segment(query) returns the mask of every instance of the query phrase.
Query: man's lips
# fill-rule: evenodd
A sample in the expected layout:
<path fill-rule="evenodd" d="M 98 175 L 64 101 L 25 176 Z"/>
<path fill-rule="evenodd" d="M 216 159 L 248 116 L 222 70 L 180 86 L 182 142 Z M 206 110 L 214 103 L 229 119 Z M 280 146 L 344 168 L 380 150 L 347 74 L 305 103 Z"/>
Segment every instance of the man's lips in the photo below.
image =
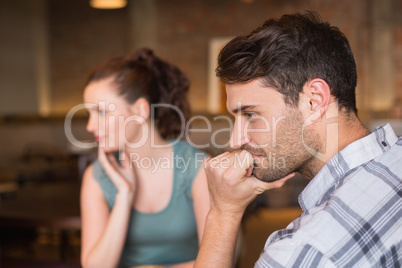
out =
<path fill-rule="evenodd" d="M 252 157 L 254 158 L 258 158 L 263 157 L 263 155 L 259 155 L 251 153 Z"/>
<path fill-rule="evenodd" d="M 245 150 L 252 155 L 252 157 L 256 158 L 264 156 L 264 153 L 260 151 L 255 151 L 255 149 L 248 147 L 245 146 L 240 149 Z"/>

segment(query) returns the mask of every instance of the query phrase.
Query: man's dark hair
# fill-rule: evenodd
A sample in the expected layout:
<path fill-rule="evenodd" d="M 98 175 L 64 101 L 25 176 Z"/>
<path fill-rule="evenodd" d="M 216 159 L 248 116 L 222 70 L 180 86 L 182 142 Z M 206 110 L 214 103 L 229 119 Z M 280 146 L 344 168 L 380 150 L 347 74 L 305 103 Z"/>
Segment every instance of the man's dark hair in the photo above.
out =
<path fill-rule="evenodd" d="M 218 60 L 217 76 L 224 82 L 228 84 L 245 83 L 261 77 L 265 86 L 273 87 L 283 94 L 286 103 L 294 106 L 298 105 L 299 95 L 305 83 L 315 78 L 320 78 L 326 81 L 331 89 L 331 93 L 338 102 L 339 109 L 343 108 L 348 112 L 352 111 L 357 114 L 355 91 L 357 81 L 356 64 L 348 41 L 344 34 L 337 28 L 323 21 L 317 12 L 308 11 L 303 14 L 299 13 L 291 15 L 285 15 L 278 19 L 269 19 L 263 25 L 247 35 L 238 36 L 229 42 L 220 53 Z"/>

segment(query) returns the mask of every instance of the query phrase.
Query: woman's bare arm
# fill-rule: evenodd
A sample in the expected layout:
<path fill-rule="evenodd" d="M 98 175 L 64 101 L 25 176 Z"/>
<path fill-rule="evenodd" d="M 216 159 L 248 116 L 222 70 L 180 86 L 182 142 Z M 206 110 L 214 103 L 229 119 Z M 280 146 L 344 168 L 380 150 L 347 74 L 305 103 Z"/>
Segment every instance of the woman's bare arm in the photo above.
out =
<path fill-rule="evenodd" d="M 130 168 L 127 157 L 121 162 L 121 166 L 117 164 L 116 160 L 112 154 L 107 154 L 100 149 L 98 157 L 104 169 L 118 190 L 112 210 L 109 213 L 109 208 L 103 197 L 102 191 L 93 176 L 91 166 L 87 169 L 84 175 L 81 193 L 82 236 L 81 262 L 84 267 L 115 267 L 119 262 L 126 238 L 130 215 L 133 204 L 133 200 L 135 191 L 135 180 L 134 171 Z"/>

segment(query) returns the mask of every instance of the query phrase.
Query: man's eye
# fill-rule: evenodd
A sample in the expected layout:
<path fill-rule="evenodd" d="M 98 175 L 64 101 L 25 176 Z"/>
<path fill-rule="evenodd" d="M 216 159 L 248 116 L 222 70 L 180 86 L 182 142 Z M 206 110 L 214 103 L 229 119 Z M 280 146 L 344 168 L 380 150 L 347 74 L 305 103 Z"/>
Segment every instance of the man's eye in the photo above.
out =
<path fill-rule="evenodd" d="M 249 120 L 253 119 L 255 117 L 255 113 L 244 113 L 244 114 L 248 119 Z"/>

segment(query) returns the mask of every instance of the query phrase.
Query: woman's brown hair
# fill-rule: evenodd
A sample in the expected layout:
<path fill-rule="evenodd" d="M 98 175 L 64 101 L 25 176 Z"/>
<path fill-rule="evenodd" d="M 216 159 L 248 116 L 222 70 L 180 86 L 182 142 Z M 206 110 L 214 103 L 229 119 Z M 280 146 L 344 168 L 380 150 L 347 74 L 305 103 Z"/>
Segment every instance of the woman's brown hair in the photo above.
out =
<path fill-rule="evenodd" d="M 129 104 L 133 103 L 138 99 L 142 97 L 148 101 L 151 107 L 151 117 L 154 121 L 161 136 L 166 139 L 177 138 L 184 127 L 190 115 L 190 107 L 187 98 L 190 83 L 186 75 L 177 67 L 155 56 L 152 50 L 144 48 L 139 50 L 133 55 L 114 58 L 102 64 L 93 70 L 88 79 L 87 84 L 104 79 L 112 77 L 120 95 L 124 97 Z"/>

